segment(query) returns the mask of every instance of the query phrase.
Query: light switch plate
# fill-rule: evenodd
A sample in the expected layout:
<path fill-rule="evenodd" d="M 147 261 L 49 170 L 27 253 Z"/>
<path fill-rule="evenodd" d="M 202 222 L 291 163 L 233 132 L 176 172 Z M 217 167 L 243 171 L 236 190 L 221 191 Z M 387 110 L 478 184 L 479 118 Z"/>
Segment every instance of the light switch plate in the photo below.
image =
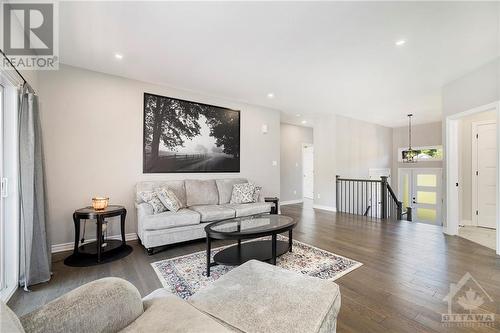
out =
<path fill-rule="evenodd" d="M 267 134 L 268 132 L 268 126 L 267 124 L 263 124 L 261 128 L 261 130 L 263 134 Z"/>

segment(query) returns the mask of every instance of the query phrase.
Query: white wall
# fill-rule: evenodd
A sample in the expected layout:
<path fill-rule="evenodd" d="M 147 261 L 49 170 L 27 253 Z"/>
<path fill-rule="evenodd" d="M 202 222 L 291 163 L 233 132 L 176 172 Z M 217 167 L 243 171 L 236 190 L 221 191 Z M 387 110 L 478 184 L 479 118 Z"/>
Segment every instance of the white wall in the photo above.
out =
<path fill-rule="evenodd" d="M 337 116 L 336 122 L 336 142 L 337 174 L 344 178 L 368 178 L 370 168 L 391 168 L 392 162 L 392 129 L 387 127 L 382 126 L 341 116 Z"/>
<path fill-rule="evenodd" d="M 444 118 L 448 116 L 472 109 L 473 108 L 491 103 L 499 100 L 500 92 L 499 80 L 500 76 L 500 57 L 499 57 L 462 77 L 449 83 L 443 87 L 442 93 L 443 113 Z"/>
<path fill-rule="evenodd" d="M 263 186 L 263 195 L 280 195 L 280 115 L 277 111 L 205 96 L 193 93 L 62 65 L 60 71 L 41 72 L 38 79 L 45 156 L 49 223 L 50 234 L 53 244 L 73 242 L 74 236 L 72 214 L 75 209 L 89 204 L 93 195 L 109 195 L 111 203 L 126 205 L 127 212 L 126 233 L 136 233 L 136 221 L 134 204 L 134 185 L 140 180 L 202 178 L 245 177 Z M 241 110 L 241 173 L 219 174 L 142 174 L 143 92 L 174 97 Z M 89 223 L 86 238 L 94 238 L 93 223 Z M 112 224 L 110 234 L 119 234 L 119 224 Z M 268 134 L 263 134 L 260 128 L 264 124 L 268 124 Z M 272 161 L 278 161 L 278 166 L 272 166 Z"/>
<path fill-rule="evenodd" d="M 280 201 L 303 200 L 303 192 L 302 185 L 303 181 L 302 162 L 302 144 L 313 144 L 313 130 L 312 128 L 282 123 L 280 132 L 281 134 L 281 148 L 280 161 L 281 165 L 280 170 Z"/>
<path fill-rule="evenodd" d="M 335 182 L 336 168 L 335 147 L 336 117 L 333 115 L 327 115 L 316 121 L 313 130 L 314 152 L 314 206 L 330 209 L 335 209 Z"/>
<path fill-rule="evenodd" d="M 315 191 L 314 204 L 318 207 L 335 208 L 336 204 L 335 183 L 335 176 L 339 175 L 346 178 L 368 178 L 369 168 L 392 168 L 392 129 L 378 125 L 340 116 L 324 116 L 315 120 L 314 132 L 313 130 L 315 153 L 315 177 L 314 181 Z"/>
<path fill-rule="evenodd" d="M 461 223 L 468 224 L 472 223 L 472 142 L 472 122 L 491 120 L 496 121 L 496 111 L 488 111 L 470 115 L 460 119 L 459 134 L 459 152 L 460 156 L 459 173 L 460 177 L 459 182 L 459 197 L 461 210 L 459 215 Z"/>

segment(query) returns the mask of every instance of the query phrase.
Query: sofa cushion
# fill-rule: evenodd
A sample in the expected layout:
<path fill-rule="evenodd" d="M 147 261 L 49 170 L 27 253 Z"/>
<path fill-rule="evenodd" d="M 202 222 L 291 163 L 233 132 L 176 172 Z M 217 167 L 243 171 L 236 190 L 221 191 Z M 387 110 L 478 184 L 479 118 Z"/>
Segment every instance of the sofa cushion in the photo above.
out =
<path fill-rule="evenodd" d="M 266 213 L 270 213 L 272 205 L 272 203 L 264 202 L 255 202 L 257 203 L 237 204 L 228 204 L 224 205 L 225 207 L 233 209 L 236 213 L 236 217 L 248 216 L 257 214 Z"/>
<path fill-rule="evenodd" d="M 174 192 L 177 197 L 182 204 L 182 208 L 187 206 L 186 199 L 186 192 L 185 187 L 184 180 L 173 180 L 171 181 L 146 181 L 140 182 L 136 184 L 136 203 L 140 204 L 139 203 L 143 202 L 138 193 L 142 191 L 153 191 L 157 188 L 163 187 L 167 187 Z"/>
<path fill-rule="evenodd" d="M 10 308 L 9 308 L 0 300 L 0 332 L 19 333 L 23 333 L 25 332 L 18 317 L 14 313 Z"/>
<path fill-rule="evenodd" d="M 176 212 L 168 211 L 163 213 L 145 216 L 143 217 L 142 224 L 144 230 L 158 230 L 191 225 L 200 224 L 200 214 L 189 209 L 184 208 Z"/>
<path fill-rule="evenodd" d="M 233 185 L 246 183 L 248 182 L 246 179 L 242 178 L 227 178 L 225 179 L 217 179 L 216 182 L 217 187 L 219 195 L 219 204 L 226 204 L 230 202 L 231 197 L 233 189 Z"/>
<path fill-rule="evenodd" d="M 165 297 L 160 297 L 152 300 L 142 315 L 126 328 L 120 331 L 124 333 L 141 332 L 155 333 L 172 332 L 182 332 L 189 333 L 208 332 L 212 333 L 221 332 L 233 332 L 208 315 L 198 310 L 187 302 L 171 294 Z"/>
<path fill-rule="evenodd" d="M 187 205 L 188 207 L 196 205 L 217 205 L 219 201 L 219 197 L 217 188 L 215 180 L 194 180 L 185 180 L 186 196 Z"/>
<path fill-rule="evenodd" d="M 235 210 L 231 208 L 220 205 L 201 205 L 199 206 L 192 206 L 188 209 L 198 212 L 201 216 L 201 222 L 217 221 L 218 220 L 233 218 L 235 217 Z"/>
<path fill-rule="evenodd" d="M 199 309 L 219 319 L 244 332 L 271 332 L 275 333 L 302 332 L 326 332 L 335 327 L 336 318 L 340 308 L 340 294 L 339 287 L 334 282 L 304 275 L 261 262 L 255 260 L 251 260 L 227 273 L 192 296 L 189 302 Z M 301 309 L 293 312 L 289 309 Z"/>

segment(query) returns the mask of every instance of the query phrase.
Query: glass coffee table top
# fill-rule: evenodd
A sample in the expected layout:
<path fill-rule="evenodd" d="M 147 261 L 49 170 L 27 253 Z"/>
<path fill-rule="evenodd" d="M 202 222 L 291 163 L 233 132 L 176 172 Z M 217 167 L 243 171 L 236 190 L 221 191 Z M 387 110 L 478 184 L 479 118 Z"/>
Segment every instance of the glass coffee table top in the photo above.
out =
<path fill-rule="evenodd" d="M 281 215 L 258 215 L 254 216 L 230 219 L 213 223 L 207 226 L 208 232 L 231 235 L 247 235 L 272 232 L 275 230 L 286 229 L 295 224 L 294 220 L 290 217 Z"/>

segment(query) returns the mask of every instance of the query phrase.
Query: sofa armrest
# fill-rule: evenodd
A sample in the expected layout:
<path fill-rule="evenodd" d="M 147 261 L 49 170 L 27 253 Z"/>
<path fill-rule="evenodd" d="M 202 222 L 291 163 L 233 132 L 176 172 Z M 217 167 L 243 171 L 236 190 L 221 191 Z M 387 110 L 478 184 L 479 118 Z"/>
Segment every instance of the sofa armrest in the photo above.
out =
<path fill-rule="evenodd" d="M 159 299 L 161 299 L 172 296 L 172 292 L 167 289 L 163 288 L 159 288 L 142 298 L 143 306 L 145 312 L 152 304 L 152 303 Z"/>
<path fill-rule="evenodd" d="M 77 288 L 34 311 L 22 317 L 21 321 L 26 333 L 37 332 L 41 333 L 86 332 L 118 332 L 138 318 L 143 312 L 143 306 L 139 292 L 130 282 L 117 278 L 104 278 L 86 284 Z"/>
<path fill-rule="evenodd" d="M 137 211 L 138 217 L 153 215 L 153 207 L 149 204 L 145 202 L 141 202 L 143 203 L 136 204 Z"/>

